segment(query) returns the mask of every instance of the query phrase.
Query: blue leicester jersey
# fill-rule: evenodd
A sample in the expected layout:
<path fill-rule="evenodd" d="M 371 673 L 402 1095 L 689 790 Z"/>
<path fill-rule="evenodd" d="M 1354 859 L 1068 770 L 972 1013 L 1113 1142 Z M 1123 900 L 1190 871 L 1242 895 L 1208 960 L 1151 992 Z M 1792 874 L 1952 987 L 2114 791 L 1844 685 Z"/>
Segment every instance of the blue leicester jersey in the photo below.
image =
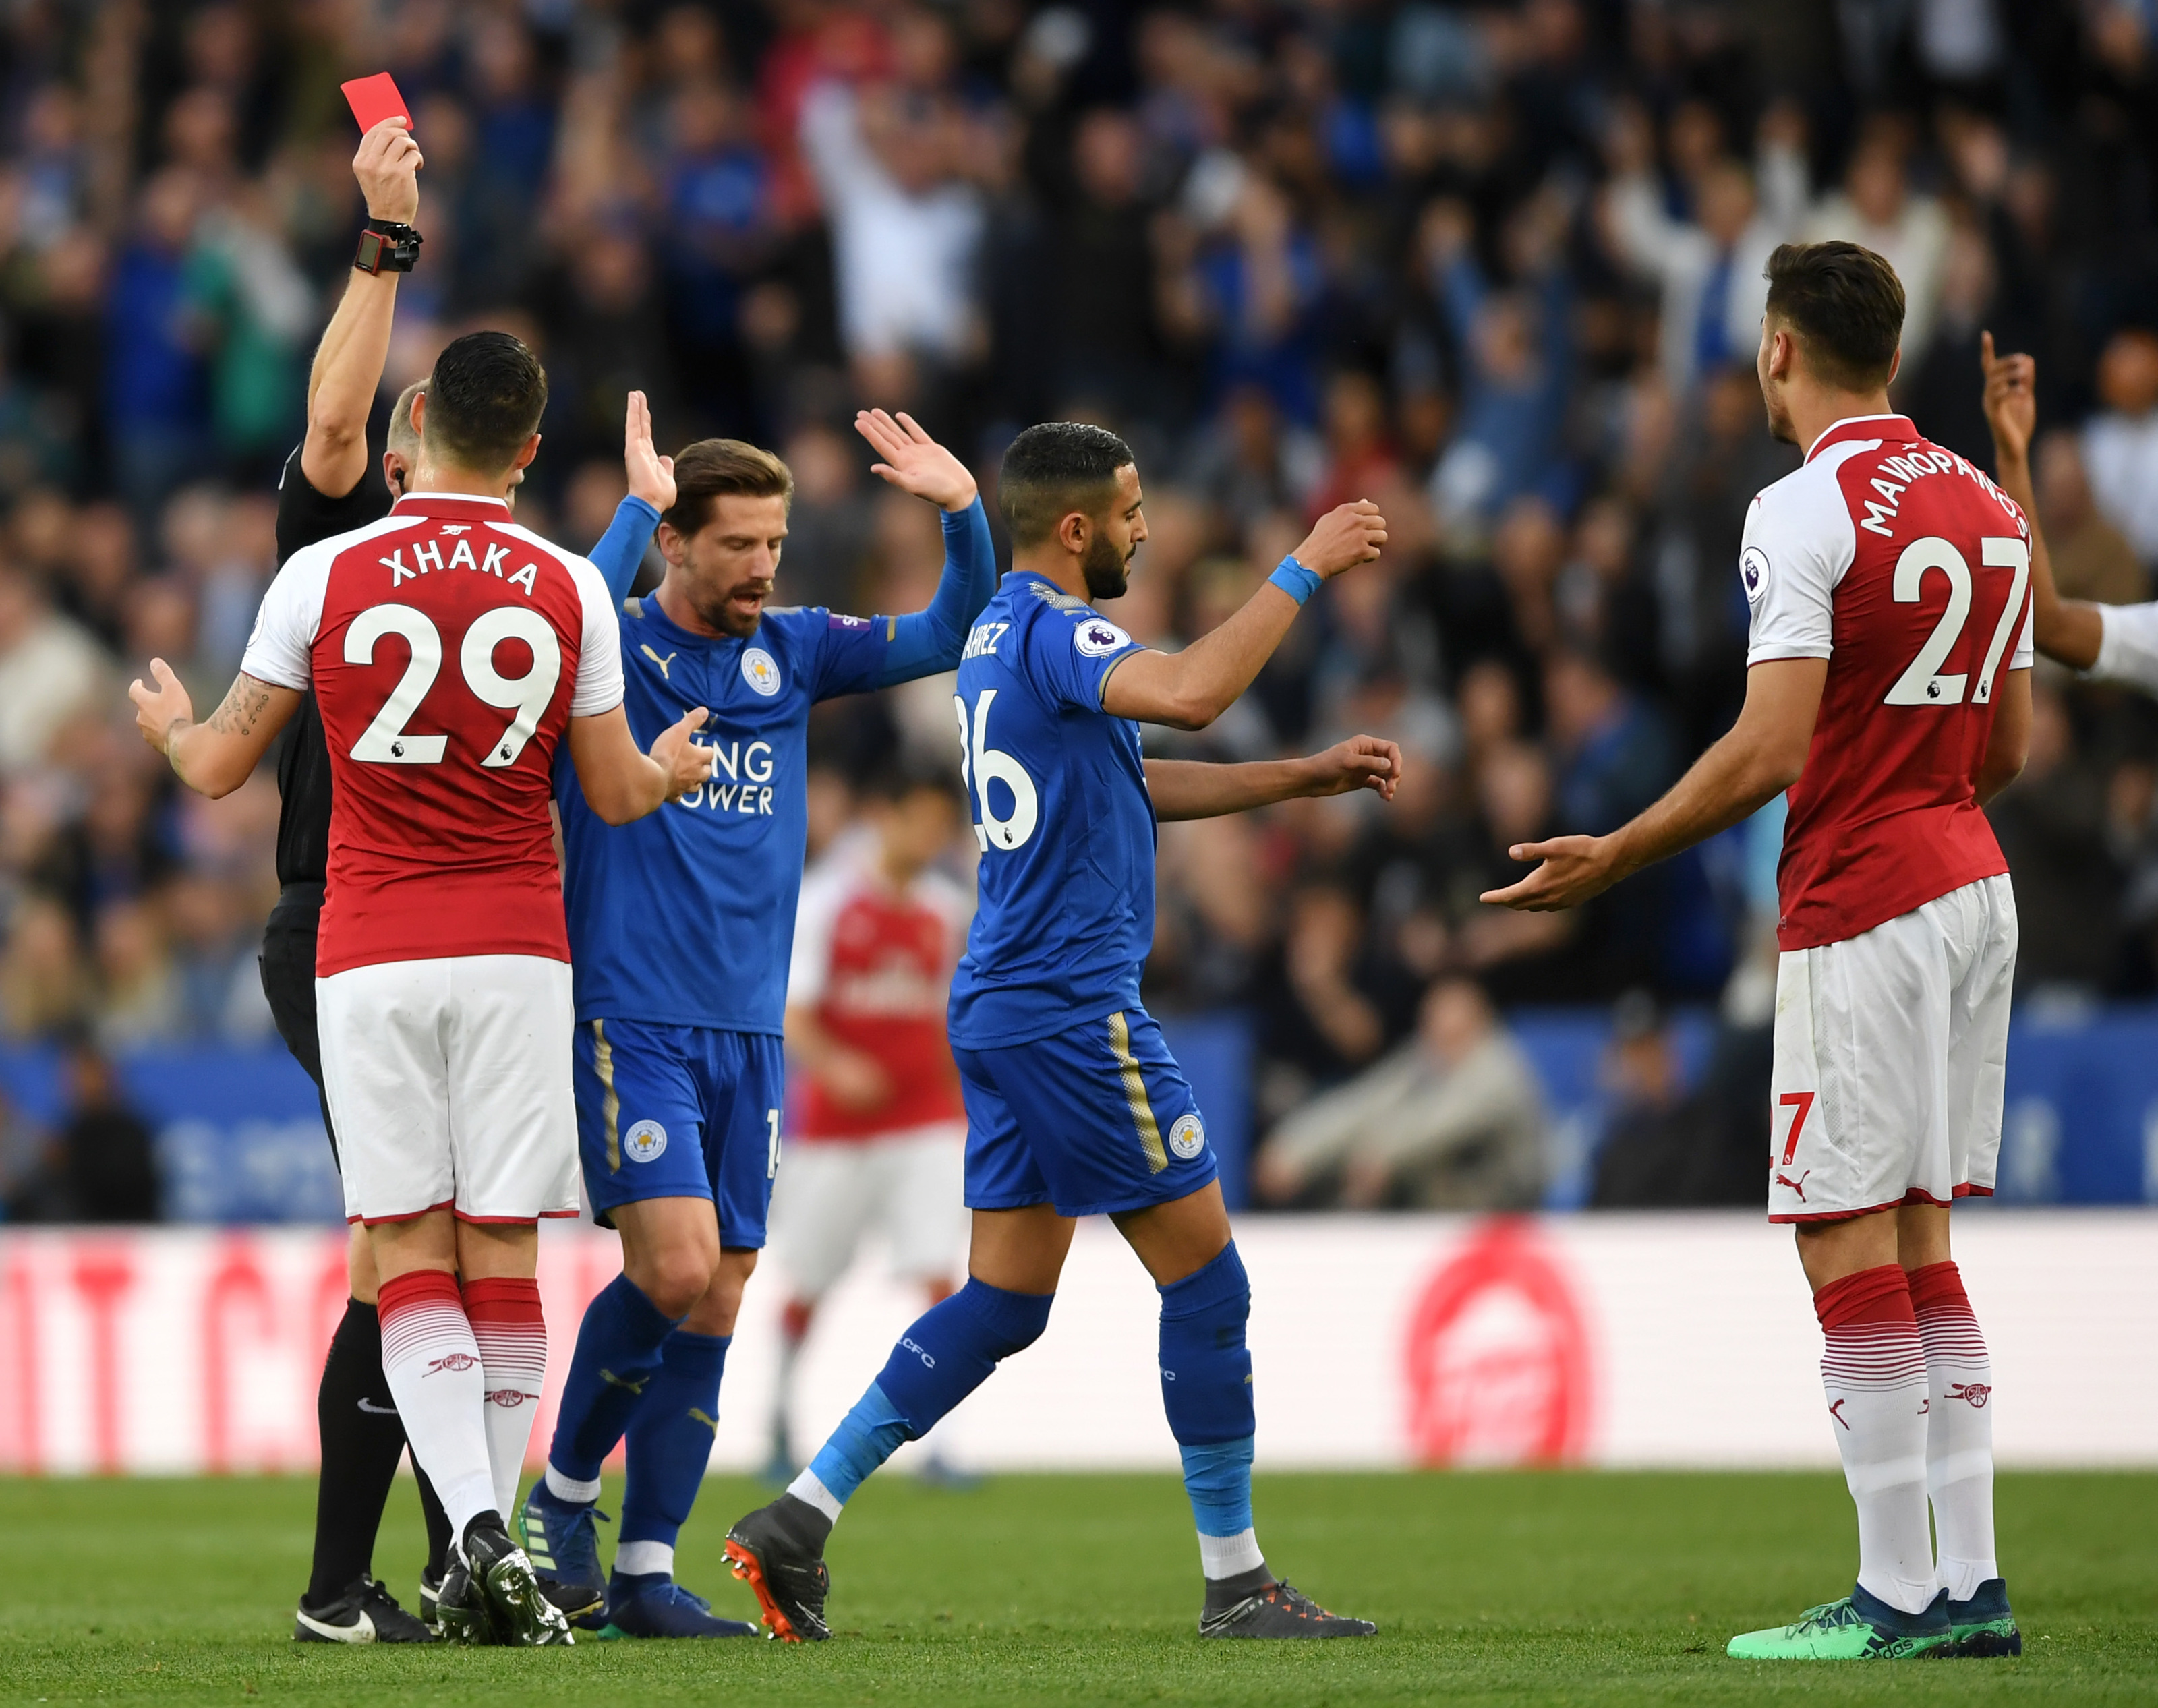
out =
<path fill-rule="evenodd" d="M 1113 668 L 1139 646 L 1117 625 L 1037 575 L 1012 572 L 973 624 L 958 672 L 956 701 L 963 771 L 980 850 L 979 903 L 950 995 L 950 1040 L 961 1048 L 990 1049 L 1028 1042 L 1138 1004 L 1140 971 L 1154 932 L 1155 828 L 1137 724 L 1102 710 L 1102 689 Z"/>
<path fill-rule="evenodd" d="M 807 833 L 806 770 L 808 715 L 817 699 L 875 688 L 888 662 L 889 619 L 836 616 L 822 608 L 769 608 L 749 639 L 695 636 L 674 625 L 652 596 L 625 603 L 621 628 L 627 719 L 641 750 L 691 708 L 707 707 L 711 717 L 694 739 L 715 754 L 714 775 L 705 786 L 627 826 L 609 827 L 587 807 L 571 764 L 558 764 L 555 781 L 565 838 L 565 893 L 577 1019 L 628 1019 L 779 1035 Z"/>

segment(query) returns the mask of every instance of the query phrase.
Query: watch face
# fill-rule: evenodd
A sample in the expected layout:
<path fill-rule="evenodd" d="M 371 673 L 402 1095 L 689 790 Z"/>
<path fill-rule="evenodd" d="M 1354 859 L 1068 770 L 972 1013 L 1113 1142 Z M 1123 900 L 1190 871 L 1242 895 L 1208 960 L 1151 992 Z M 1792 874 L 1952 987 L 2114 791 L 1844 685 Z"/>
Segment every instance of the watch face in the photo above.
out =
<path fill-rule="evenodd" d="M 382 236 L 371 230 L 362 233 L 354 265 L 358 269 L 372 273 L 379 271 L 385 245 Z"/>

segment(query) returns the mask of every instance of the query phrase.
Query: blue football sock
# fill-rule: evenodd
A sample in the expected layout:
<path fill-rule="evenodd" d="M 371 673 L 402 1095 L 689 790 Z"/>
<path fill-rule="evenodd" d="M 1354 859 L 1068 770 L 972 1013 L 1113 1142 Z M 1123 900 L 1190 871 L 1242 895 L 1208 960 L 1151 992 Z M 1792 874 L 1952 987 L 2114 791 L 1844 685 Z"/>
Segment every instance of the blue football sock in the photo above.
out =
<path fill-rule="evenodd" d="M 622 1437 L 638 1401 L 660 1366 L 662 1348 L 675 1325 L 625 1274 L 618 1277 L 595 1297 L 585 1313 L 566 1377 L 557 1423 L 550 1448 L 549 1463 L 561 1478 L 574 1484 L 596 1484 L 603 1461 Z"/>
<path fill-rule="evenodd" d="M 724 1363 L 732 1338 L 709 1336 L 677 1329 L 664 1342 L 662 1362 L 627 1427 L 627 1473 L 617 1565 L 634 1545 L 656 1543 L 671 1549 L 690 1511 L 709 1465 L 715 1431 Z"/>
<path fill-rule="evenodd" d="M 1046 1324 L 1055 1295 L 1013 1293 L 970 1277 L 963 1287 L 918 1318 L 897 1342 L 886 1365 L 790 1490 L 833 1518 L 854 1491 L 905 1441 L 919 1438 L 986 1380 L 999 1361 L 1038 1339 Z"/>
<path fill-rule="evenodd" d="M 1180 1448 L 1184 1478 L 1198 1531 L 1203 1536 L 1234 1537 L 1254 1527 L 1250 1490 L 1254 1437 L 1247 1437 L 1228 1442 L 1187 1445 Z"/>
<path fill-rule="evenodd" d="M 789 1489 L 836 1518 L 835 1506 L 844 1504 L 859 1486 L 906 1441 L 913 1437 L 911 1430 L 877 1382 L 871 1383 Z M 806 1492 L 813 1484 L 823 1497 Z"/>
<path fill-rule="evenodd" d="M 1159 1364 L 1164 1410 L 1181 1452 L 1186 1487 L 1200 1538 L 1203 1570 L 1209 1579 L 1238 1577 L 1264 1571 L 1253 1528 L 1250 1491 L 1255 1428 L 1251 1360 L 1245 1337 L 1251 1300 L 1247 1277 L 1233 1241 L 1208 1266 L 1160 1290 Z"/>

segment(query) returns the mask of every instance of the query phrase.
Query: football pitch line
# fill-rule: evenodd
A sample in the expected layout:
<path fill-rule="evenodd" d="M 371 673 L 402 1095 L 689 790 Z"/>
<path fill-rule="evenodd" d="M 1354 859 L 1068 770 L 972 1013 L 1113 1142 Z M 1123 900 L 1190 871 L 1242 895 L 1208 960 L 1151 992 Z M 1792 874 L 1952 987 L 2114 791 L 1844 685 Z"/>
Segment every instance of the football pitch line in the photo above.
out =
<path fill-rule="evenodd" d="M 804 1649 L 757 1642 L 581 1643 L 574 1652 L 330 1648 L 289 1642 L 292 1604 L 306 1576 L 313 1486 L 308 1478 L 1 1481 L 0 1700 L 355 1704 L 692 1701 L 761 1703 L 1596 1704 L 2158 1703 L 2158 1474 L 2006 1473 L 1999 1489 L 2002 1562 L 2027 1643 L 2023 1660 L 1765 1667 L 1727 1660 L 1725 1638 L 1847 1592 L 1855 1552 L 1848 1501 L 1835 1473 L 1261 1474 L 1255 1494 L 1260 1536 L 1273 1567 L 1332 1607 L 1380 1621 L 1379 1638 L 1321 1644 L 1203 1643 L 1195 1637 L 1198 1563 L 1180 1488 L 1173 1475 L 1002 1476 L 963 1494 L 877 1478 L 852 1504 L 832 1543 L 834 1642 Z M 758 1484 L 731 1477 L 708 1482 L 679 1552 L 680 1578 L 729 1616 L 754 1618 L 752 1601 L 720 1563 L 725 1525 L 767 1496 Z M 424 1549 L 410 1483 L 399 1484 L 377 1554 L 377 1571 L 410 1607 Z"/>

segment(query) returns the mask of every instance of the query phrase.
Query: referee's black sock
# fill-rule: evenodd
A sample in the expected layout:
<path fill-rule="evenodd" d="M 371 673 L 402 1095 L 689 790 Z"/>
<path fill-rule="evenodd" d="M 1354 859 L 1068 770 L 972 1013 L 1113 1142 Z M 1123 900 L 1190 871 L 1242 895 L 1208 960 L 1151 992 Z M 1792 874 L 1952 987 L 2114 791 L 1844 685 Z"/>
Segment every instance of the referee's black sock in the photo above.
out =
<path fill-rule="evenodd" d="M 318 1390 L 318 1411 L 321 1462 L 312 1566 L 306 1600 L 318 1607 L 335 1598 L 358 1577 L 370 1571 L 379 1525 L 389 1490 L 406 1444 L 405 1433 L 382 1367 L 379 1320 L 375 1306 L 353 1299 L 333 1337 Z"/>
<path fill-rule="evenodd" d="M 414 1458 L 413 1465 L 428 1541 L 429 1555 L 425 1570 L 430 1579 L 438 1583 L 446 1571 L 453 1537 L 452 1526 L 430 1479 Z"/>

